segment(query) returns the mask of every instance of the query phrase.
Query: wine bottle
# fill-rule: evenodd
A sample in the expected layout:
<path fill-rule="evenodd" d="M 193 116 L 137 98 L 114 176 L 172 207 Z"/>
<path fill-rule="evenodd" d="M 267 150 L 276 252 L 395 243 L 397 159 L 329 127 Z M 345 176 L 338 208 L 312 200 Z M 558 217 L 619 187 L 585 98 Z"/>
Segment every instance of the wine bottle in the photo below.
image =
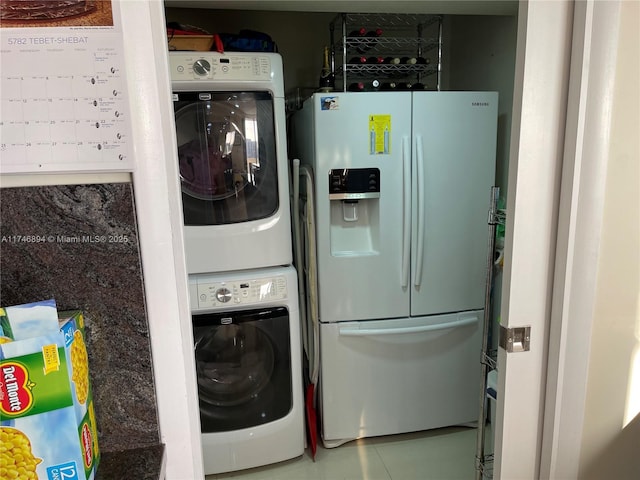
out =
<path fill-rule="evenodd" d="M 361 29 L 354 30 L 350 32 L 348 36 L 351 37 L 360 37 L 365 36 L 366 30 L 364 27 L 359 28 Z"/>
<path fill-rule="evenodd" d="M 363 82 L 353 82 L 355 83 L 351 83 L 348 87 L 348 90 L 354 92 L 361 92 L 365 90 L 365 86 Z"/>
<path fill-rule="evenodd" d="M 403 57 L 402 56 L 401 61 L 402 64 L 413 65 L 417 63 L 417 59 L 414 57 Z"/>
<path fill-rule="evenodd" d="M 394 82 L 384 82 L 381 87 L 381 90 L 386 91 L 393 91 L 397 89 L 397 84 Z"/>
<path fill-rule="evenodd" d="M 424 65 L 426 65 L 430 63 L 430 61 L 428 58 L 422 57 L 418 57 L 417 60 L 417 64 Z"/>
<path fill-rule="evenodd" d="M 366 63 L 369 64 L 380 64 L 384 63 L 384 58 L 379 56 L 371 56 L 366 59 Z"/>
<path fill-rule="evenodd" d="M 409 82 L 402 82 L 397 84 L 397 89 L 400 90 L 404 91 L 411 90 L 412 86 L 413 85 Z"/>
<path fill-rule="evenodd" d="M 372 91 L 376 91 L 380 89 L 381 85 L 380 81 L 376 79 L 375 79 L 370 82 L 369 82 L 367 90 Z"/>
<path fill-rule="evenodd" d="M 381 28 L 376 28 L 376 29 L 368 31 L 365 35 L 366 37 L 375 38 L 382 36 L 383 31 L 382 30 Z"/>
<path fill-rule="evenodd" d="M 363 37 L 366 37 L 366 41 L 360 44 L 358 48 L 358 53 L 364 53 L 370 50 L 376 46 L 378 42 L 378 38 L 383 34 L 382 29 L 378 28 L 377 29 L 371 30 L 365 33 Z"/>
<path fill-rule="evenodd" d="M 321 91 L 328 92 L 334 90 L 335 84 L 335 77 L 330 68 L 329 61 L 329 47 L 325 46 L 324 49 L 323 61 L 323 65 L 321 71 L 319 82 L 319 86 Z"/>
<path fill-rule="evenodd" d="M 385 57 L 384 62 L 386 64 L 390 64 L 395 65 L 400 64 L 401 60 L 399 57 Z"/>
<path fill-rule="evenodd" d="M 367 57 L 363 56 L 355 56 L 350 59 L 348 63 L 351 64 L 363 64 L 367 63 Z"/>

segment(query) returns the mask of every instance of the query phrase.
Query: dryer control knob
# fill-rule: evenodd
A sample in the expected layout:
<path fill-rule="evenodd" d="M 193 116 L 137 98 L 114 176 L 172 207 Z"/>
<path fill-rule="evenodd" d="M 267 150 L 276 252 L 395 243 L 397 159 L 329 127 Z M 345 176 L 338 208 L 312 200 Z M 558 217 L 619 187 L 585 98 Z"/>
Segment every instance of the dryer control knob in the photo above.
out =
<path fill-rule="evenodd" d="M 219 302 L 224 303 L 225 303 L 231 300 L 232 296 L 232 292 L 228 289 L 223 287 L 223 288 L 218 289 L 216 292 L 216 297 Z"/>
<path fill-rule="evenodd" d="M 208 75 L 211 71 L 211 66 L 210 62 L 204 59 L 200 59 L 193 63 L 193 69 L 194 71 L 197 75 L 204 76 Z"/>

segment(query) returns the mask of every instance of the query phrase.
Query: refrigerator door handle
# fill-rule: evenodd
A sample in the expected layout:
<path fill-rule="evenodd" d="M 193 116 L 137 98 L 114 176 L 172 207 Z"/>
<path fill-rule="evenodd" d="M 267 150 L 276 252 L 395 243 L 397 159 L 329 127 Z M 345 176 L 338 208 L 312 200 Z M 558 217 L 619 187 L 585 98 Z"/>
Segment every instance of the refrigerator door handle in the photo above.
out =
<path fill-rule="evenodd" d="M 411 236 L 410 228 L 411 216 L 411 162 L 410 141 L 408 136 L 403 136 L 402 143 L 403 167 L 403 226 L 402 249 L 402 261 L 401 282 L 402 288 L 406 288 L 409 283 L 410 246 Z"/>
<path fill-rule="evenodd" d="M 342 326 L 338 329 L 341 336 L 369 336 L 380 335 L 407 334 L 428 332 L 456 328 L 471 325 L 479 321 L 479 317 L 475 315 L 460 318 L 454 321 L 446 322 L 430 325 L 426 325 L 406 327 L 401 327 L 363 328 L 361 329 L 357 326 Z"/>
<path fill-rule="evenodd" d="M 417 215 L 417 247 L 414 282 L 416 288 L 421 286 L 424 250 L 424 236 L 426 219 L 425 216 L 425 180 L 424 163 L 423 140 L 422 135 L 416 134 L 416 151 L 417 173 L 417 192 L 418 196 Z"/>

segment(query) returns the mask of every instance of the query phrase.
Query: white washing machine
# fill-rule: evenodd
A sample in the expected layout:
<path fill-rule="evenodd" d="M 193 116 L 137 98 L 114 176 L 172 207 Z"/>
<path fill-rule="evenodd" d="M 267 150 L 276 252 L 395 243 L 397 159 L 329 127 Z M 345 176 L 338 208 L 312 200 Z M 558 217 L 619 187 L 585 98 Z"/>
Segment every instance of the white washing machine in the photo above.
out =
<path fill-rule="evenodd" d="M 275 53 L 215 52 L 169 52 L 182 197 L 187 270 L 189 274 L 240 270 L 292 264 L 292 254 L 284 86 L 281 56 Z"/>
<path fill-rule="evenodd" d="M 294 458 L 303 454 L 305 446 L 303 412 L 301 344 L 296 270 L 291 266 L 221 274 L 190 275 L 189 282 L 200 411 L 204 465 L 205 474 L 222 473 L 265 465 Z"/>

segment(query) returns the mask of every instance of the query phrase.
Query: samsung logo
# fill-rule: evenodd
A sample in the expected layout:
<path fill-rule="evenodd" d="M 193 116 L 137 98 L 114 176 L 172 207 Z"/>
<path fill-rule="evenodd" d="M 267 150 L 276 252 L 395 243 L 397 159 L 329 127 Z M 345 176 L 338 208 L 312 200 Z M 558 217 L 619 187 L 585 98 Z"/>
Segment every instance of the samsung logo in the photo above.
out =
<path fill-rule="evenodd" d="M 490 103 L 488 102 L 472 102 L 472 106 L 477 107 L 491 106 L 490 105 Z"/>

